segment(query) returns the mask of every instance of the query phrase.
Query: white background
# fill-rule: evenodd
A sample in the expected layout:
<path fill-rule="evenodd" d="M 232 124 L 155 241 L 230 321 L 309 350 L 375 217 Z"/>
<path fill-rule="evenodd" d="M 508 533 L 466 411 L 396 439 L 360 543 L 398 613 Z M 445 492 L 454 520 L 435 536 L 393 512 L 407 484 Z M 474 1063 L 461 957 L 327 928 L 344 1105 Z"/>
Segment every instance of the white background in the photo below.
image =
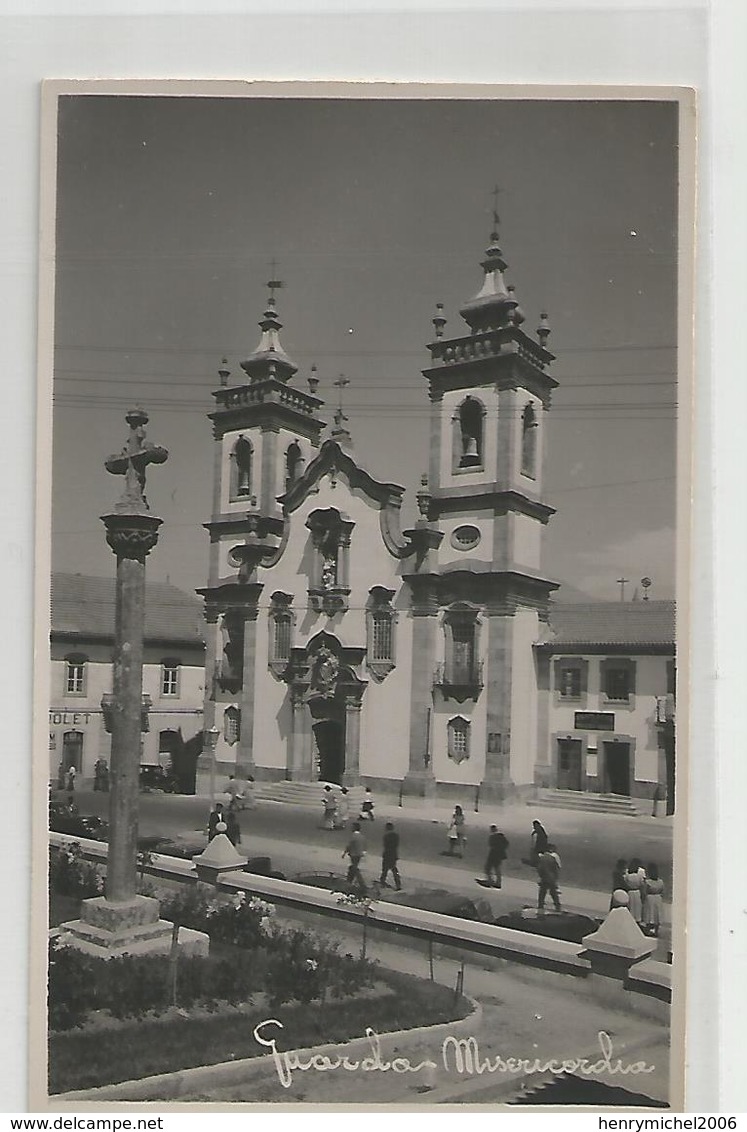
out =
<path fill-rule="evenodd" d="M 691 735 L 693 816 L 691 841 L 688 1110 L 743 1112 L 747 1095 L 742 1059 L 747 953 L 744 823 L 747 748 L 741 710 L 745 686 L 746 469 L 744 344 L 747 187 L 745 173 L 747 15 L 742 0 L 716 0 L 707 4 L 611 4 L 595 0 L 571 10 L 564 4 L 523 0 L 517 12 L 498 0 L 472 3 L 470 12 L 457 12 L 447 0 L 380 5 L 336 0 L 322 7 L 305 0 L 206 5 L 138 0 L 119 5 L 102 2 L 8 4 L 0 0 L 0 359 L 0 407 L 3 441 L 0 451 L 0 576 L 4 585 L 0 693 L 4 724 L 3 921 L 0 991 L 4 1017 L 0 1038 L 0 1100 L 5 1113 L 26 1109 L 26 1035 L 32 655 L 33 512 L 37 270 L 39 83 L 44 78 L 180 78 L 348 79 L 510 83 L 637 83 L 693 86 L 700 91 L 700 223 L 696 289 L 698 348 L 697 358 L 694 502 L 694 557 L 691 586 L 695 640 Z"/>

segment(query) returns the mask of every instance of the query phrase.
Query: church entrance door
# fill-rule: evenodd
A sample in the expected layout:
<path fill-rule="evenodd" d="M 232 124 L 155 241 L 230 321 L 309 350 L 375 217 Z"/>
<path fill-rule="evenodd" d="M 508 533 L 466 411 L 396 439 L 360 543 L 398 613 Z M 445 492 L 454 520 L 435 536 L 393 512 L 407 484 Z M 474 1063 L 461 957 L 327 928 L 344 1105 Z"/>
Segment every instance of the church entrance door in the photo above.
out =
<path fill-rule="evenodd" d="M 343 719 L 328 718 L 317 722 L 313 726 L 318 752 L 319 780 L 340 785 L 345 768 L 345 729 Z"/>

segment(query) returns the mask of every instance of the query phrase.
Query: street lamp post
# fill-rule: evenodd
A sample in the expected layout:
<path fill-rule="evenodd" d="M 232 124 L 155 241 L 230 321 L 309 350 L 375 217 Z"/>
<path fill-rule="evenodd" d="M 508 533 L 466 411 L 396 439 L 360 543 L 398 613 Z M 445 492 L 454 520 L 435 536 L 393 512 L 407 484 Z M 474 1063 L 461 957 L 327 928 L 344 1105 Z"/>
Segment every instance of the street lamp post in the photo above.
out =
<path fill-rule="evenodd" d="M 210 795 L 211 807 L 215 801 L 216 775 L 216 759 L 215 754 L 220 731 L 214 723 L 213 726 L 204 731 L 204 746 L 210 755 Z"/>

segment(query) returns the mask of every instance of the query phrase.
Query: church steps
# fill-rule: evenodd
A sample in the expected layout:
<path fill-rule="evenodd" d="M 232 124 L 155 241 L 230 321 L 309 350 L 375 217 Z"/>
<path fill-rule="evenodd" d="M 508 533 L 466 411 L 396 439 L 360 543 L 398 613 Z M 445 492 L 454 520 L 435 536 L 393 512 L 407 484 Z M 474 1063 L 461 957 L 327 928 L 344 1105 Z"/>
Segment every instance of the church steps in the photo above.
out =
<path fill-rule="evenodd" d="M 570 809 L 587 812 L 604 813 L 633 816 L 640 816 L 641 810 L 635 800 L 625 796 L 566 790 L 543 790 L 533 799 L 527 801 L 528 806 Z"/>
<path fill-rule="evenodd" d="M 282 802 L 321 810 L 322 798 L 325 784 L 318 781 L 312 782 L 279 781 L 277 782 L 262 782 L 255 785 L 254 795 L 257 800 Z M 362 804 L 365 794 L 364 788 L 359 787 L 350 787 L 347 794 L 351 816 L 354 809 Z M 339 787 L 335 787 L 335 791 L 339 794 Z"/>

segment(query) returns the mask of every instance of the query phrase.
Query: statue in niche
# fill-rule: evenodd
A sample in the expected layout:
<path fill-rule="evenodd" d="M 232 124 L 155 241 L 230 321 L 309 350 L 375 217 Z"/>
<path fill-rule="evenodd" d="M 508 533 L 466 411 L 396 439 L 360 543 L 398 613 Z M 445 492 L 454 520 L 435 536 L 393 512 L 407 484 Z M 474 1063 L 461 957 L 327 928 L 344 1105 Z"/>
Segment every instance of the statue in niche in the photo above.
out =
<path fill-rule="evenodd" d="M 311 659 L 310 670 L 310 692 L 315 696 L 331 697 L 335 694 L 339 673 L 339 660 L 327 646 L 321 646 Z"/>

